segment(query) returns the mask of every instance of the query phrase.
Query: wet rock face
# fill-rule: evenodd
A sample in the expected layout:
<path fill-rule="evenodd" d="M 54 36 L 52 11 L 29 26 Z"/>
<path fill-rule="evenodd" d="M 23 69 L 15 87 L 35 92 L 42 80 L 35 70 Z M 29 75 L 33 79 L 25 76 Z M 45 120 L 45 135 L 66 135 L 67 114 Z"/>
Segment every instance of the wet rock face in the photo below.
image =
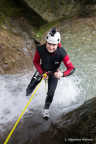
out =
<path fill-rule="evenodd" d="M 61 118 L 59 118 L 53 126 L 53 128 L 49 129 L 48 132 L 51 135 L 52 132 L 53 134 L 54 139 L 61 140 L 61 142 L 66 141 L 64 140 L 68 141 L 69 137 L 71 139 L 73 138 L 75 142 L 75 139 L 80 139 L 78 140 L 82 139 L 86 141 L 85 143 L 88 143 L 88 141 L 92 141 L 89 143 L 94 143 L 94 142 L 96 139 L 96 134 L 95 136 L 96 130 L 96 119 L 95 121 L 96 117 L 96 98 L 94 98 L 86 102 L 76 110 L 72 111 L 74 112 L 69 113 L 66 115 L 62 115 Z M 54 132 L 53 130 L 54 128 Z"/>
<path fill-rule="evenodd" d="M 24 37 L 19 35 L 16 35 L 10 32 L 7 31 L 9 30 L 0 29 L 0 74 L 9 74 L 7 73 L 14 74 L 19 72 L 23 72 L 27 69 L 31 70 L 32 68 L 32 58 L 34 54 L 35 48 L 35 44 L 33 40 L 28 38 L 24 39 Z M 22 33 L 23 35 L 23 32 Z M 27 36 L 27 33 L 26 34 Z"/>
<path fill-rule="evenodd" d="M 30 113 L 25 115 L 20 123 L 16 129 L 12 137 L 11 138 L 9 143 L 20 144 L 28 144 L 26 143 L 34 144 L 32 143 L 39 144 L 58 144 L 71 143 L 69 142 L 81 144 L 81 140 L 83 144 L 95 144 L 96 140 L 96 97 L 88 101 L 75 110 L 65 115 L 63 113 L 62 116 L 57 119 L 53 119 L 51 118 L 47 121 L 42 119 L 41 110 L 33 110 L 35 109 L 30 110 Z M 2 142 L 8 134 L 7 133 L 6 131 L 6 134 L 3 134 L 1 138 Z"/>
<path fill-rule="evenodd" d="M 23 4 L 23 2 L 30 7 L 45 20 L 50 21 L 58 20 L 59 19 L 63 17 L 68 17 L 66 18 L 74 16 L 82 15 L 86 16 L 87 15 L 96 15 L 96 2 L 93 0 L 90 4 L 89 0 L 66 0 L 68 1 L 64 0 L 60 1 L 56 0 L 48 1 L 50 0 L 39 0 L 41 1 L 35 0 L 20 0 Z"/>
<path fill-rule="evenodd" d="M 75 14 L 76 14 L 77 10 L 78 12 L 78 7 L 79 5 L 75 2 L 72 0 L 66 0 L 68 1 L 64 0 L 60 1 L 56 0 L 48 1 L 50 0 L 39 0 L 41 1 L 35 0 L 21 0 L 23 3 L 23 1 L 27 3 L 26 4 L 30 5 L 28 6 L 30 7 L 42 17 L 44 17 L 42 18 L 48 21 L 53 21 L 61 18 L 65 16 L 71 16 Z"/>

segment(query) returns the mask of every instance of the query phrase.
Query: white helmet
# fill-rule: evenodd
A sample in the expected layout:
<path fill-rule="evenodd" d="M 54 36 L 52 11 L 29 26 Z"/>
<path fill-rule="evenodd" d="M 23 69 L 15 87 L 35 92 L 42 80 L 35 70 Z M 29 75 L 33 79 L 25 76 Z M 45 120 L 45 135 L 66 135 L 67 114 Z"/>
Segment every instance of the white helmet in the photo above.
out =
<path fill-rule="evenodd" d="M 56 28 L 54 28 L 49 32 L 48 33 L 46 37 L 46 41 L 49 43 L 56 44 L 60 43 L 61 40 L 60 33 L 56 31 Z"/>

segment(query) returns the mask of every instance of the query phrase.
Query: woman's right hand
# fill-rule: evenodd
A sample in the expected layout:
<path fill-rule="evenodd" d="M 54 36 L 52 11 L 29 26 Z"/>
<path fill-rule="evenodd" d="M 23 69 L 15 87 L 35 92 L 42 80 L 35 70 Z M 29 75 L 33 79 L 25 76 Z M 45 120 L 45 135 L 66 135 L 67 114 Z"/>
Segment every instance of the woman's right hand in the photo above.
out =
<path fill-rule="evenodd" d="M 54 71 L 54 76 L 59 79 L 62 77 L 63 77 L 63 73 L 58 69 L 55 73 Z"/>

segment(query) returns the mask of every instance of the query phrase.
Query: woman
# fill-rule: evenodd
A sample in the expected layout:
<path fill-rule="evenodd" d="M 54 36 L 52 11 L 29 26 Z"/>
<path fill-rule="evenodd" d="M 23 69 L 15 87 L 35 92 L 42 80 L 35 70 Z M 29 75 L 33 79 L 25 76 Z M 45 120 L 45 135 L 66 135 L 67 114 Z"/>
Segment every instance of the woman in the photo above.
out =
<path fill-rule="evenodd" d="M 75 69 L 67 53 L 61 45 L 60 41 L 61 41 L 60 33 L 56 31 L 56 29 L 54 28 L 47 34 L 46 39 L 46 43 L 38 47 L 37 47 L 33 61 L 33 63 L 35 66 L 37 70 L 41 76 L 41 77 L 46 73 L 48 77 L 48 90 L 45 102 L 43 114 L 43 118 L 48 118 L 49 116 L 49 108 L 51 104 L 53 99 L 54 93 L 56 89 L 58 81 L 61 77 L 65 77 L 71 75 L 74 71 Z M 61 72 L 59 68 L 61 63 L 62 62 L 63 62 L 66 68 L 66 71 L 62 72 Z M 41 80 L 40 78 L 38 82 Z M 32 82 L 31 83 L 32 85 Z"/>

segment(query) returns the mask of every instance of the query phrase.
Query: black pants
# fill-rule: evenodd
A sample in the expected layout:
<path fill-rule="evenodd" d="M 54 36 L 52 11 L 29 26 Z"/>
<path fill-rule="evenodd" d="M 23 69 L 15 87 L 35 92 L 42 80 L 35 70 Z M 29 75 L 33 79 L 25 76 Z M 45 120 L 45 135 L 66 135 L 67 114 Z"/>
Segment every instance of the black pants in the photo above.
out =
<path fill-rule="evenodd" d="M 50 105 L 52 102 L 56 87 L 57 87 L 58 79 L 53 76 L 55 75 L 52 74 L 48 76 L 48 90 L 45 102 L 45 106 L 44 107 L 45 109 L 49 109 Z M 26 96 L 27 96 L 32 93 L 34 89 L 35 89 L 37 85 L 41 80 L 42 79 L 38 73 L 36 72 L 33 76 L 26 90 Z"/>
<path fill-rule="evenodd" d="M 49 75 L 48 80 L 48 89 L 47 96 L 45 102 L 45 106 L 44 107 L 45 109 L 49 109 L 50 106 L 52 102 L 53 98 L 56 88 L 57 87 L 58 79 L 53 76 L 55 75 Z"/>
<path fill-rule="evenodd" d="M 32 78 L 26 89 L 26 96 L 30 95 L 36 87 L 39 82 L 40 82 L 42 78 L 38 73 L 37 70 L 32 77 Z"/>

